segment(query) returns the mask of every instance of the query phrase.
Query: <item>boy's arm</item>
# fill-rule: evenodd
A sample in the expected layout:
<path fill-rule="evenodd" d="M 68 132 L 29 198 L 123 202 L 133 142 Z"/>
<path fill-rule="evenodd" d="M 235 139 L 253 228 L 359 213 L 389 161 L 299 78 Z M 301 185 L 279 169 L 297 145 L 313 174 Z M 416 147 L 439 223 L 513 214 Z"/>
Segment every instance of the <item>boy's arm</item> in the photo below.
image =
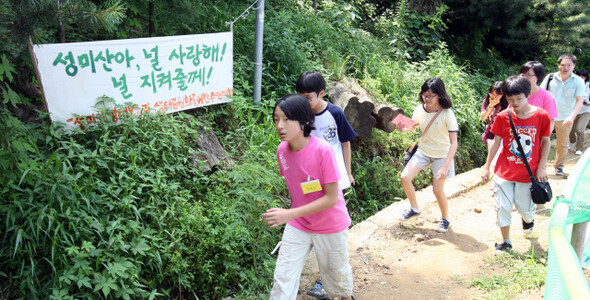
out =
<path fill-rule="evenodd" d="M 323 188 L 325 192 L 323 196 L 305 205 L 295 208 L 288 209 L 276 208 L 271 208 L 261 215 L 263 220 L 270 228 L 275 228 L 284 224 L 291 220 L 318 212 L 334 206 L 338 203 L 338 197 L 339 189 L 338 182 L 324 184 Z"/>
<path fill-rule="evenodd" d="M 350 142 L 345 142 L 341 143 L 345 165 L 349 180 L 351 185 L 355 185 L 355 181 L 351 170 L 351 146 Z"/>
<path fill-rule="evenodd" d="M 491 162 L 492 162 L 501 144 L 501 137 L 497 135 L 495 135 L 492 145 L 489 152 L 488 153 L 487 157 L 486 162 L 482 168 L 482 173 L 481 177 L 483 182 L 486 183 L 489 181 L 490 169 Z"/>
<path fill-rule="evenodd" d="M 457 138 L 457 132 L 452 130 L 449 134 L 450 142 L 450 146 L 448 154 L 445 160 L 445 162 L 443 166 L 439 171 L 436 177 L 436 179 L 442 179 L 446 178 L 447 173 L 457 149 L 458 145 Z"/>
<path fill-rule="evenodd" d="M 544 136 L 541 140 L 541 148 L 539 164 L 538 164 L 536 172 L 536 179 L 541 182 L 544 182 L 548 180 L 548 178 L 546 170 L 546 163 L 548 158 L 548 154 L 550 150 L 550 137 L 548 136 Z"/>

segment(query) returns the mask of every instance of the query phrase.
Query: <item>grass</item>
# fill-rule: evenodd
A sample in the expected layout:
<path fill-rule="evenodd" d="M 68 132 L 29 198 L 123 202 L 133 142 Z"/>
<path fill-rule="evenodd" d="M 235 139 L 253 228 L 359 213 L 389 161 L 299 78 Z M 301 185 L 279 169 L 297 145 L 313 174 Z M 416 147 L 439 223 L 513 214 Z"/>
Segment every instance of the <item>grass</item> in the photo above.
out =
<path fill-rule="evenodd" d="M 467 280 L 469 287 L 475 287 L 483 291 L 487 292 L 486 299 L 512 299 L 517 295 L 527 290 L 536 290 L 541 288 L 545 283 L 546 270 L 547 264 L 546 257 L 536 256 L 533 246 L 529 251 L 523 254 L 516 253 L 511 251 L 503 255 L 496 255 L 486 260 L 490 265 L 497 266 L 506 271 L 504 274 L 493 274 L 484 276 L 469 280 Z"/>

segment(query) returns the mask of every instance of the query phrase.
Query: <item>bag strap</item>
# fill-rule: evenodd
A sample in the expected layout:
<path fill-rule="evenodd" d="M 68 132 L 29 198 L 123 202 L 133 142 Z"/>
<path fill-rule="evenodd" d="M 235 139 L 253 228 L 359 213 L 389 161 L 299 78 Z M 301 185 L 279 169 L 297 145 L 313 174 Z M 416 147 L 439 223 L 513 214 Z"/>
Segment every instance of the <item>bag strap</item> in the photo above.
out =
<path fill-rule="evenodd" d="M 443 108 L 441 107 L 440 109 L 431 120 L 428 124 L 426 128 L 424 130 L 422 134 L 423 137 L 427 132 L 428 130 L 435 120 L 439 115 L 442 112 Z"/>
<path fill-rule="evenodd" d="M 547 84 L 545 88 L 547 91 L 551 91 L 549 89 L 549 85 L 554 76 L 554 73 L 552 73 L 547 76 L 549 76 L 548 79 Z"/>
<path fill-rule="evenodd" d="M 512 119 L 511 112 L 513 110 L 509 110 L 508 113 L 511 127 L 517 143 L 518 149 L 522 155 L 522 159 L 525 165 L 530 177 L 531 182 L 535 182 L 536 180 L 531 170 L 525 155 L 524 150 L 521 144 L 519 135 L 517 133 Z"/>

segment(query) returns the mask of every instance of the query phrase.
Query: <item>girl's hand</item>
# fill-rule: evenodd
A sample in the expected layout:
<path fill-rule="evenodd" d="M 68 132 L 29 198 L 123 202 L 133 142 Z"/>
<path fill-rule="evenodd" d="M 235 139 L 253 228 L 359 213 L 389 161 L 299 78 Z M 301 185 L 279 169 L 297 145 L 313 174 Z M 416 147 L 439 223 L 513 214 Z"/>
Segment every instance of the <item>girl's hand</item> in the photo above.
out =
<path fill-rule="evenodd" d="M 284 224 L 291 220 L 292 218 L 290 215 L 289 210 L 280 208 L 272 208 L 263 213 L 262 216 L 263 222 L 269 226 L 270 229 L 275 228 Z"/>
<path fill-rule="evenodd" d="M 396 126 L 397 130 L 401 132 L 407 132 L 415 130 L 418 126 L 419 125 L 418 123 L 414 123 L 411 127 L 404 127 L 397 125 Z"/>
<path fill-rule="evenodd" d="M 356 182 L 352 174 L 349 173 L 348 176 L 349 180 L 351 184 L 351 186 L 355 186 L 356 184 Z"/>
<path fill-rule="evenodd" d="M 438 180 L 446 179 L 446 177 L 448 172 L 448 168 L 446 168 L 442 167 L 438 172 L 436 177 L 434 178 Z"/>
<path fill-rule="evenodd" d="M 502 96 L 500 95 L 496 95 L 498 96 L 493 97 L 495 96 L 490 96 L 490 97 L 489 101 L 490 99 L 489 107 L 494 107 L 501 102 L 500 101 L 500 100 Z"/>

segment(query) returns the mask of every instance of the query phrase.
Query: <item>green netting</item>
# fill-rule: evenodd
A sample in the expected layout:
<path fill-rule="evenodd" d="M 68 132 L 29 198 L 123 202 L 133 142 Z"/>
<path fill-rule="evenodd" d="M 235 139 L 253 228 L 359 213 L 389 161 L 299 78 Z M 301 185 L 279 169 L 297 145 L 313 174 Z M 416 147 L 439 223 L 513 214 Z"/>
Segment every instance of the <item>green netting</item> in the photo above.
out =
<path fill-rule="evenodd" d="M 568 204 L 569 208 L 569 212 L 566 221 L 567 224 L 572 224 L 590 221 L 590 151 L 586 151 L 584 155 L 579 159 L 574 169 L 566 181 L 562 193 L 564 198 L 558 198 L 555 203 L 564 202 Z"/>
<path fill-rule="evenodd" d="M 554 203 L 549 230 L 549 255 L 547 271 L 547 277 L 544 296 L 545 299 L 590 299 L 590 288 L 586 280 L 577 256 L 567 237 L 566 230 L 566 225 L 590 221 L 590 150 L 586 152 L 579 160 L 566 182 L 562 192 L 563 196 L 558 197 Z"/>

